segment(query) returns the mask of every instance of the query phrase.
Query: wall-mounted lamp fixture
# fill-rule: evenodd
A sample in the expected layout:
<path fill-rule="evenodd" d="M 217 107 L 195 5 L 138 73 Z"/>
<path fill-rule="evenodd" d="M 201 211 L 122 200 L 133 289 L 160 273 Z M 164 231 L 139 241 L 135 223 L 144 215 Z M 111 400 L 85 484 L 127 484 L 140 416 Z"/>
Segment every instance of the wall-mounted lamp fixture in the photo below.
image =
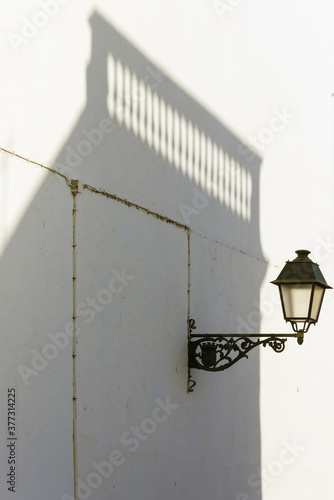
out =
<path fill-rule="evenodd" d="M 194 368 L 209 371 L 222 371 L 228 368 L 247 355 L 250 350 L 260 345 L 269 346 L 276 352 L 280 352 L 284 350 L 287 337 L 296 337 L 299 345 L 303 343 L 304 335 L 312 324 L 316 324 L 318 320 L 325 290 L 330 287 L 326 282 L 320 270 L 319 265 L 313 262 L 308 256 L 310 252 L 306 250 L 298 250 L 296 258 L 292 261 L 288 261 L 276 280 L 271 282 L 279 287 L 284 319 L 290 322 L 295 333 L 291 334 L 257 334 L 245 336 L 237 334 L 192 334 L 193 330 L 196 329 L 195 320 L 190 319 L 188 326 L 188 392 L 192 392 L 196 382 L 191 379 L 191 369 Z"/>

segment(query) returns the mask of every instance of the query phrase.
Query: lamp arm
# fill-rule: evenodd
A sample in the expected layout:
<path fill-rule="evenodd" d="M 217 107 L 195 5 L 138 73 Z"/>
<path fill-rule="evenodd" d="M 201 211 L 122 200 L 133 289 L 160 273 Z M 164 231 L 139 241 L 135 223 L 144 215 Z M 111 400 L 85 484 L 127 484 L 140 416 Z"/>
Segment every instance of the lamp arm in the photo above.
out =
<path fill-rule="evenodd" d="M 304 333 L 301 331 L 291 334 L 251 334 L 246 336 L 238 334 L 192 334 L 192 331 L 196 328 L 194 319 L 190 319 L 188 323 L 188 392 L 192 392 L 196 382 L 191 379 L 191 374 L 190 370 L 194 368 L 207 371 L 223 371 L 230 367 L 242 358 L 248 358 L 248 352 L 256 347 L 263 345 L 265 348 L 268 344 L 275 352 L 280 353 L 285 349 L 285 343 L 288 337 L 297 338 L 299 344 L 302 344 Z"/>
<path fill-rule="evenodd" d="M 290 337 L 297 338 L 298 336 L 298 332 L 293 334 L 279 333 L 256 334 L 243 335 L 241 334 L 231 334 L 233 333 L 225 334 L 212 333 L 198 334 L 191 334 L 190 337 L 191 339 L 196 338 L 209 338 L 213 337 L 218 338 L 238 338 L 236 337 L 245 338 L 257 338 L 280 337 Z"/>

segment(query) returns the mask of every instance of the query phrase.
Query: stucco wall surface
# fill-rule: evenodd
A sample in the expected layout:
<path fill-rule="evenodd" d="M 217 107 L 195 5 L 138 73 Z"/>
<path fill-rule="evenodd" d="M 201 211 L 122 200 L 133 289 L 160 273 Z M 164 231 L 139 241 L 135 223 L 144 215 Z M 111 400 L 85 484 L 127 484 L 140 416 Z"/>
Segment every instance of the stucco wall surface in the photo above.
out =
<path fill-rule="evenodd" d="M 1 18 L 2 54 L 0 145 L 0 266 L 1 382 L 0 497 L 24 500 L 132 499 L 221 500 L 332 499 L 333 382 L 331 325 L 334 295 L 328 290 L 317 327 L 311 327 L 302 347 L 290 338 L 283 353 L 260 347 L 222 374 L 193 370 L 194 392 L 187 393 L 187 339 L 189 318 L 196 319 L 196 333 L 291 333 L 283 320 L 277 290 L 270 283 L 297 248 L 308 248 L 330 285 L 334 285 L 333 252 L 333 94 L 334 3 L 325 1 L 206 0 L 141 1 L 5 0 Z"/>

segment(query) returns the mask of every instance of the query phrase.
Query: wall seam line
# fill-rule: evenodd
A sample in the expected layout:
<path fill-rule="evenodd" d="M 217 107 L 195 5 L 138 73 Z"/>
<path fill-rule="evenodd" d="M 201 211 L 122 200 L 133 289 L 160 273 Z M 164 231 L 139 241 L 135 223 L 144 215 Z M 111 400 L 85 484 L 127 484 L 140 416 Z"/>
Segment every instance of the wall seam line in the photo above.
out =
<path fill-rule="evenodd" d="M 188 303 L 187 318 L 187 364 L 188 368 L 187 373 L 187 392 L 189 392 L 189 382 L 191 375 L 190 368 L 189 370 L 188 356 L 188 352 L 190 337 L 190 301 L 191 297 L 190 293 L 191 281 L 191 232 L 190 227 L 187 232 L 187 239 L 188 261 L 188 280 L 187 301 Z"/>
<path fill-rule="evenodd" d="M 235 251 L 264 263 L 269 264 L 268 262 L 253 255 L 247 253 L 234 247 L 228 245 L 196 232 L 190 229 L 190 227 L 172 219 L 134 203 L 124 198 L 119 197 L 104 190 L 91 186 L 87 184 L 83 184 L 82 188 L 101 195 L 131 207 L 155 217 L 167 223 L 172 224 L 183 229 L 192 233 L 197 236 L 208 240 L 221 246 L 229 249 Z"/>
<path fill-rule="evenodd" d="M 33 160 L 31 160 L 16 153 L 5 149 L 1 147 L 0 146 L 0 151 L 1 151 L 7 154 L 20 159 L 27 162 L 40 167 L 46 170 L 63 178 L 70 187 L 71 185 L 71 180 L 68 179 L 65 175 L 60 172 L 56 170 L 46 166 Z"/>
<path fill-rule="evenodd" d="M 242 254 L 259 261 L 264 263 L 268 265 L 272 265 L 269 262 L 254 255 L 248 253 L 239 249 L 226 244 L 213 239 L 207 236 L 201 234 L 194 231 L 191 231 L 194 235 L 207 240 L 211 242 L 219 245 L 226 248 Z M 275 265 L 273 263 L 274 267 L 281 267 L 276 265 Z"/>
<path fill-rule="evenodd" d="M 77 212 L 77 197 L 79 185 L 79 180 L 71 180 L 71 191 L 73 200 L 72 217 L 73 224 L 72 237 L 72 321 L 73 325 L 72 348 L 72 391 L 73 413 L 73 462 L 74 496 L 74 500 L 78 500 L 78 475 L 77 452 L 77 391 L 76 368 L 77 344 L 77 329 L 76 296 L 77 264 L 77 254 L 76 250 L 77 246 L 76 232 Z"/>
<path fill-rule="evenodd" d="M 96 193 L 107 197 L 131 207 L 135 208 L 159 219 L 167 223 L 172 224 L 187 231 L 190 230 L 190 227 L 176 221 L 132 202 L 124 198 L 118 197 L 117 195 L 109 193 L 101 189 L 93 187 L 87 184 L 83 184 L 82 187 Z M 63 178 L 69 186 L 72 186 L 73 179 L 70 179 L 56 170 L 34 161 L 0 147 L 0 150 L 8 154 L 45 169 Z M 194 235 L 203 238 L 227 248 L 235 251 L 269 265 L 271 264 L 267 261 L 259 258 L 236 248 L 215 240 L 199 233 L 192 231 Z M 274 265 L 275 268 L 280 266 Z"/>
<path fill-rule="evenodd" d="M 158 213 L 150 210 L 142 206 L 128 200 L 124 198 L 118 197 L 117 195 L 109 193 L 104 190 L 96 188 L 86 184 L 83 184 L 82 187 L 83 189 L 87 189 L 94 193 L 99 194 L 108 198 L 112 199 L 129 207 L 134 208 L 165 222 L 176 226 L 185 230 L 185 231 L 189 231 L 190 229 L 189 227 L 165 216 Z"/>

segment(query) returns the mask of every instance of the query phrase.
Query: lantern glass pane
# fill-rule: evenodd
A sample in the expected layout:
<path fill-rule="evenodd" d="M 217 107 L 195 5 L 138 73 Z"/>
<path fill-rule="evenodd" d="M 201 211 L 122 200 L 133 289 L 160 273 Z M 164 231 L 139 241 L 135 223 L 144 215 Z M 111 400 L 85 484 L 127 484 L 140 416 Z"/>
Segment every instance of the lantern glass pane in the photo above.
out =
<path fill-rule="evenodd" d="M 293 284 L 291 285 L 281 285 L 281 289 L 283 300 L 286 318 L 307 319 L 309 310 L 312 288 L 312 284 Z"/>
<path fill-rule="evenodd" d="M 316 321 L 318 321 L 318 318 L 322 301 L 325 290 L 325 289 L 317 285 L 315 285 L 314 289 L 314 293 L 312 306 L 311 313 L 311 318 L 315 320 Z"/>

